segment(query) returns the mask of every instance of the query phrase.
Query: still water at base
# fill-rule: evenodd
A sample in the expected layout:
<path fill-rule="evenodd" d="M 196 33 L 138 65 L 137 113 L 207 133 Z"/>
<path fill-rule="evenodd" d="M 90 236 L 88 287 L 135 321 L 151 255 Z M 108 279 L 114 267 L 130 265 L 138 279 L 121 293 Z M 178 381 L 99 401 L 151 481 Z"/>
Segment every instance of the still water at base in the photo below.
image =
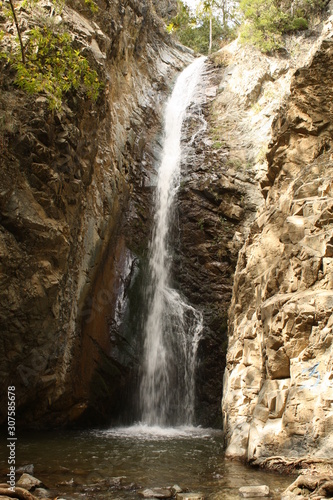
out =
<path fill-rule="evenodd" d="M 283 490 L 292 482 L 292 477 L 259 471 L 239 463 L 224 459 L 223 438 L 221 431 L 189 427 L 163 428 L 138 425 L 133 427 L 79 432 L 35 433 L 20 437 L 17 444 L 17 467 L 29 464 L 34 464 L 34 475 L 44 483 L 54 494 L 66 499 L 110 499 L 117 500 L 139 499 L 139 490 L 154 487 L 169 487 L 177 484 L 186 491 L 203 493 L 210 500 L 239 499 L 238 489 L 242 486 L 267 484 L 271 488 L 272 498 L 279 499 Z"/>

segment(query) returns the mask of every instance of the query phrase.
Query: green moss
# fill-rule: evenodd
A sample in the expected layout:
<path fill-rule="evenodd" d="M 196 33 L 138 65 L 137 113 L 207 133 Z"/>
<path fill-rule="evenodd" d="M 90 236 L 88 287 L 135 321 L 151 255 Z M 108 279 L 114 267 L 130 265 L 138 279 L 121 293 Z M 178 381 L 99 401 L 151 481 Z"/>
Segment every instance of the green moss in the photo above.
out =
<path fill-rule="evenodd" d="M 251 108 L 255 114 L 257 114 L 261 112 L 262 111 L 262 107 L 258 102 L 254 104 L 251 107 Z"/>
<path fill-rule="evenodd" d="M 200 219 L 198 222 L 198 225 L 201 231 L 204 231 L 204 219 Z"/>
<path fill-rule="evenodd" d="M 230 56 L 222 52 L 218 51 L 219 52 L 215 52 L 209 56 L 209 58 L 213 63 L 215 67 L 220 68 L 224 68 L 228 66 L 230 62 L 229 61 Z"/>
<path fill-rule="evenodd" d="M 242 169 L 244 164 L 243 163 L 239 158 L 233 158 L 228 160 L 226 165 L 231 168 L 232 168 L 236 170 L 240 170 Z"/>
<path fill-rule="evenodd" d="M 226 144 L 222 141 L 215 141 L 212 146 L 215 149 L 220 149 L 224 147 L 225 145 Z"/>
<path fill-rule="evenodd" d="M 266 159 L 266 155 L 268 150 L 267 146 L 262 146 L 256 158 L 256 162 L 259 163 L 263 163 Z"/>

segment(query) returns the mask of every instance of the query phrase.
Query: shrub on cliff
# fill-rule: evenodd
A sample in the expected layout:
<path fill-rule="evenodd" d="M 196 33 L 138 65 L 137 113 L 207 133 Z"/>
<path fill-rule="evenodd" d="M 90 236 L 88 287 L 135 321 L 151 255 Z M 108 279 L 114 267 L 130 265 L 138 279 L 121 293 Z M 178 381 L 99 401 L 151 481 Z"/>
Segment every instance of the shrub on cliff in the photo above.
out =
<path fill-rule="evenodd" d="M 80 87 L 90 99 L 96 100 L 101 86 L 96 71 L 91 69 L 86 58 L 80 54 L 80 51 L 73 48 L 71 36 L 67 33 L 53 33 L 47 27 L 32 29 L 25 49 L 26 59 L 25 65 L 22 61 L 14 63 L 18 73 L 15 82 L 21 88 L 29 93 L 45 92 L 49 100 L 50 108 L 59 108 L 64 94 L 72 89 L 76 90 Z"/>
<path fill-rule="evenodd" d="M 70 91 L 80 89 L 89 98 L 96 100 L 102 85 L 99 80 L 97 72 L 91 68 L 86 57 L 82 55 L 79 49 L 74 49 L 72 35 L 66 31 L 62 23 L 51 28 L 45 25 L 45 20 L 39 19 L 40 26 L 36 26 L 24 33 L 25 40 L 23 45 L 18 16 L 12 0 L 10 0 L 10 8 L 7 8 L 7 16 L 12 17 L 18 35 L 20 51 L 8 49 L 8 41 L 4 51 L 1 46 L 1 42 L 4 37 L 0 36 L 0 56 L 7 59 L 10 65 L 16 69 L 15 84 L 28 93 L 46 93 L 51 109 L 60 108 L 65 94 Z M 36 19 L 36 12 L 32 15 L 33 7 L 36 11 L 36 1 L 28 2 L 24 0 L 24 9 L 30 13 L 29 17 Z M 91 10 L 95 11 L 95 4 L 93 0 L 84 0 Z M 9 47 L 15 47 L 14 38 L 8 34 L 7 38 L 12 38 L 9 42 Z M 59 0 L 54 0 L 54 7 L 58 10 L 60 4 Z M 60 7 L 64 8 L 64 1 Z M 31 23 L 36 25 L 36 20 Z"/>
<path fill-rule="evenodd" d="M 244 19 L 241 29 L 241 40 L 257 47 L 264 52 L 269 52 L 283 47 L 283 34 L 293 31 L 307 29 L 312 17 L 323 9 L 325 5 L 325 0 L 286 0 L 282 1 L 272 0 L 240 0 L 240 9 L 243 15 Z"/>

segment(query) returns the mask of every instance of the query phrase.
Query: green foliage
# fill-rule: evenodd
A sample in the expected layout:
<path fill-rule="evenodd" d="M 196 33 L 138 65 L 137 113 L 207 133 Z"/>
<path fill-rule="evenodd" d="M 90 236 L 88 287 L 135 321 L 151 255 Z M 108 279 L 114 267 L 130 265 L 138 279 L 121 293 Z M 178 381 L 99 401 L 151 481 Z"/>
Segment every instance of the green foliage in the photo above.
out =
<path fill-rule="evenodd" d="M 80 87 L 88 97 L 94 100 L 97 99 L 101 86 L 96 71 L 91 69 L 86 58 L 80 54 L 80 50 L 74 50 L 71 37 L 68 33 L 53 33 L 47 28 L 35 28 L 30 31 L 28 42 L 25 49 L 26 57 L 26 64 L 17 61 L 15 65 L 17 70 L 16 83 L 19 87 L 31 94 L 41 92 L 45 92 L 49 100 L 50 106 L 52 109 L 61 107 L 63 95 L 73 89 L 78 90 Z"/>
<path fill-rule="evenodd" d="M 3 13 L 6 18 L 12 21 L 14 18 L 12 10 L 9 8 L 8 7 L 6 3 L 3 7 Z"/>
<path fill-rule="evenodd" d="M 98 12 L 98 7 L 96 3 L 95 4 L 94 0 L 84 0 L 86 5 L 88 6 L 90 10 L 93 14 Z"/>
<path fill-rule="evenodd" d="M 64 0 L 52 0 L 52 3 L 54 7 L 55 11 L 57 15 L 61 15 L 64 9 L 66 1 Z M 35 0 L 29 0 L 32 1 L 37 1 Z"/>
<path fill-rule="evenodd" d="M 208 54 L 209 48 L 209 31 L 210 27 L 209 25 L 210 21 L 208 16 L 204 16 L 201 21 L 200 25 L 193 28 L 191 26 L 180 31 L 178 35 L 181 43 L 191 48 L 195 51 L 204 54 Z M 212 37 L 213 41 L 212 46 L 212 50 L 213 52 L 219 49 L 221 45 L 221 41 L 223 36 L 224 31 L 222 26 L 218 19 L 214 18 L 212 20 Z"/>
<path fill-rule="evenodd" d="M 195 15 L 191 13 L 189 8 L 181 1 L 178 1 L 178 14 L 172 19 L 167 27 L 168 33 L 173 32 L 182 44 L 191 48 L 195 51 L 207 55 L 209 48 L 210 16 L 212 15 L 210 9 L 205 9 Z M 229 28 L 224 27 L 220 19 L 216 16 L 212 16 L 212 40 L 213 38 L 212 50 L 215 51 L 219 49 L 223 38 L 229 37 Z"/>
<path fill-rule="evenodd" d="M 72 90 L 81 90 L 89 98 L 96 100 L 102 85 L 99 81 L 97 72 L 90 68 L 88 61 L 78 50 L 74 50 L 70 34 L 65 32 L 62 25 L 49 29 L 48 19 L 40 18 L 40 23 L 44 24 L 44 28 L 35 28 L 25 33 L 26 38 L 23 45 L 21 34 L 20 21 L 14 5 L 14 0 L 9 0 L 9 5 L 5 4 L 4 14 L 12 20 L 16 28 L 17 35 L 16 40 L 20 46 L 21 54 L 17 53 L 13 55 L 6 47 L 6 52 L 0 51 L 0 59 L 5 58 L 14 66 L 17 71 L 15 82 L 19 87 L 29 93 L 35 93 L 42 92 L 46 93 L 51 109 L 60 108 L 64 94 Z M 36 18 L 38 14 L 36 12 L 38 0 L 23 0 L 20 7 L 28 11 Z M 52 0 L 53 11 L 60 14 L 65 5 L 65 0 Z M 97 12 L 98 8 L 94 0 L 84 0 L 86 4 L 93 13 Z M 0 49 L 5 34 L 0 31 Z"/>
<path fill-rule="evenodd" d="M 241 40 L 252 44 L 256 46 L 264 52 L 269 52 L 283 46 L 282 34 L 285 30 L 288 20 L 287 14 L 280 9 L 276 4 L 274 0 L 241 0 L 240 7 L 244 15 L 246 21 L 243 26 L 241 32 Z"/>
<path fill-rule="evenodd" d="M 295 17 L 303 17 L 308 20 L 312 20 L 310 18 L 320 13 L 325 7 L 328 1 L 322 0 L 297 0 L 292 4 L 292 8 Z"/>
<path fill-rule="evenodd" d="M 21 4 L 21 8 L 30 10 L 31 11 L 36 4 L 37 2 L 37 0 L 23 0 Z"/>
<path fill-rule="evenodd" d="M 3 30 L 0 30 L 0 45 L 4 37 L 5 33 Z M 3 53 L 1 52 L 0 52 L 1 55 Z"/>
<path fill-rule="evenodd" d="M 300 17 L 292 20 L 291 26 L 291 30 L 302 30 L 307 29 L 309 24 L 307 20 L 305 18 L 301 17 Z"/>
<path fill-rule="evenodd" d="M 262 51 L 268 53 L 284 46 L 283 35 L 288 32 L 293 31 L 307 29 L 313 15 L 320 12 L 324 6 L 324 0 L 286 0 L 282 1 L 274 0 L 240 0 L 240 9 L 243 14 L 245 21 L 241 28 L 241 40 L 257 47 Z"/>
<path fill-rule="evenodd" d="M 256 162 L 259 163 L 263 163 L 266 159 L 266 157 L 268 149 L 266 145 L 262 146 L 256 158 Z"/>

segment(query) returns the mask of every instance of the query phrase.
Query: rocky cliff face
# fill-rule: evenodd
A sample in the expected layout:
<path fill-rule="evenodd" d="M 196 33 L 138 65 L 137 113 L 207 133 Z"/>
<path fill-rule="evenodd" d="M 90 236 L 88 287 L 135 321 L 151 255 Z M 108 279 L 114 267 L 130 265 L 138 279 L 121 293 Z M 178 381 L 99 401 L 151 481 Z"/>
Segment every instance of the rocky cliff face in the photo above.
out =
<path fill-rule="evenodd" d="M 169 19 L 177 14 L 177 1 L 175 0 L 153 0 L 153 4 L 156 11 L 158 15 L 164 19 Z"/>
<path fill-rule="evenodd" d="M 332 185 L 333 163 L 332 151 L 333 141 L 333 95 L 331 87 L 333 54 L 332 19 L 325 24 L 323 35 L 316 43 L 308 63 L 296 71 L 291 82 L 290 93 L 273 124 L 273 137 L 267 153 L 268 167 L 267 175 L 261 182 L 265 203 L 252 226 L 245 245 L 240 253 L 236 271 L 229 320 L 230 327 L 228 351 L 224 385 L 223 412 L 228 448 L 226 455 L 268 464 L 268 457 L 281 456 L 302 458 L 309 454 L 315 458 L 332 458 L 333 398 L 332 343 L 333 335 L 332 250 L 333 196 Z"/>
<path fill-rule="evenodd" d="M 177 210 L 179 231 L 175 232 L 175 284 L 191 303 L 204 311 L 204 332 L 199 347 L 197 418 L 202 425 L 219 425 L 219 408 L 229 324 L 228 350 L 223 392 L 223 415 L 229 454 L 262 463 L 271 455 L 328 457 L 332 448 L 332 308 L 333 206 L 332 187 L 333 161 L 331 150 L 333 137 L 331 20 L 326 23 L 323 36 L 316 32 L 291 38 L 287 54 L 275 59 L 241 47 L 235 41 L 208 61 L 203 105 L 193 108 L 186 123 L 184 162 Z M 94 19 L 84 5 L 73 0 L 60 14 L 79 47 L 84 50 L 106 86 L 95 105 L 78 94 L 71 94 L 60 112 L 50 112 L 45 97 L 30 97 L 13 87 L 11 70 L 3 63 L 0 81 L 0 139 L 2 180 L 0 190 L 0 316 L 1 320 L 0 369 L 4 387 L 16 385 L 18 413 L 25 425 L 61 425 L 77 421 L 90 422 L 103 421 L 129 407 L 131 390 L 135 387 L 140 355 L 140 283 L 144 283 L 145 261 L 151 218 L 150 210 L 154 183 L 153 167 L 159 154 L 162 106 L 173 77 L 193 57 L 170 43 L 159 18 L 173 15 L 174 2 L 116 1 L 100 6 Z M 49 5 L 36 4 L 37 17 L 50 15 Z M 20 16 L 25 29 L 37 22 L 21 11 Z M 8 32 L 12 29 L 5 17 L 0 20 Z M 308 51 L 315 47 L 307 65 Z"/>
<path fill-rule="evenodd" d="M 221 425 L 219 408 L 223 387 L 221 375 L 225 367 L 227 343 L 228 316 L 238 254 L 250 233 L 257 212 L 264 203 L 264 197 L 259 185 L 266 173 L 265 154 L 270 138 L 272 121 L 280 107 L 290 86 L 291 75 L 297 66 L 296 59 L 289 58 L 267 57 L 235 41 L 208 60 L 206 76 L 203 83 L 204 91 L 204 103 L 193 105 L 186 126 L 182 178 L 178 204 L 179 231 L 175 239 L 175 269 L 176 283 L 189 302 L 202 310 L 204 317 L 204 327 L 198 351 L 199 355 L 197 375 L 197 418 L 202 425 Z M 298 49 L 301 60 L 314 41 L 295 37 L 293 50 Z"/>
<path fill-rule="evenodd" d="M 160 126 L 160 115 L 165 94 L 176 73 L 190 58 L 189 54 L 174 48 L 165 36 L 163 25 L 150 2 L 132 1 L 99 4 L 99 12 L 93 17 L 85 5 L 77 2 L 65 6 L 60 19 L 72 33 L 76 44 L 85 52 L 105 83 L 105 89 L 95 105 L 77 94 L 70 96 L 60 112 L 50 112 L 44 96 L 30 97 L 13 87 L 11 70 L 3 64 L 0 84 L 1 139 L 0 240 L 1 278 L 0 292 L 1 322 L 0 369 L 3 392 L 8 385 L 16 385 L 18 413 L 24 416 L 24 424 L 58 424 L 73 421 L 89 408 L 92 418 L 102 417 L 106 406 L 115 407 L 117 391 L 128 375 L 127 367 L 136 360 L 132 351 L 126 366 L 117 359 L 117 350 L 124 339 L 116 339 L 109 334 L 121 311 L 118 297 L 133 269 L 136 256 L 142 252 L 149 228 L 150 178 Z M 28 29 L 50 13 L 49 5 L 38 3 L 32 17 L 20 11 L 20 22 Z M 6 33 L 13 29 L 8 21 L 1 17 Z M 1 412 L 5 412 L 6 405 L 1 403 Z M 110 373 L 114 382 L 110 385 Z"/>
<path fill-rule="evenodd" d="M 181 183 L 177 205 L 178 222 L 175 240 L 175 257 L 174 272 L 176 284 L 189 302 L 203 312 L 203 330 L 198 350 L 198 365 L 196 383 L 196 419 L 201 425 L 217 427 L 221 426 L 220 404 L 222 388 L 221 374 L 224 370 L 227 344 L 227 318 L 232 292 L 233 277 L 237 261 L 238 252 L 246 238 L 250 222 L 254 217 L 261 199 L 259 185 L 254 180 L 255 172 L 250 169 L 247 176 L 233 167 L 234 153 L 227 144 L 216 140 L 216 124 L 214 119 L 218 100 L 219 86 L 224 73 L 224 68 L 214 66 L 213 62 L 208 60 L 203 84 L 203 97 L 189 109 L 189 117 L 185 124 L 184 150 Z"/>

